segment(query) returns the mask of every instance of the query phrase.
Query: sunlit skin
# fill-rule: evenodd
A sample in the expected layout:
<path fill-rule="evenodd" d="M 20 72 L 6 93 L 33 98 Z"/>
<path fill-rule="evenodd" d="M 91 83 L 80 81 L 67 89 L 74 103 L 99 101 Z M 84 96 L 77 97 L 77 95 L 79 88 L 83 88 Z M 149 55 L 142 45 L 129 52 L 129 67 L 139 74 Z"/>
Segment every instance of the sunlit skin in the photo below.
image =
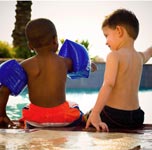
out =
<path fill-rule="evenodd" d="M 135 110 L 139 108 L 138 91 L 139 86 L 141 77 L 142 69 L 142 65 L 149 60 L 149 59 L 152 55 L 152 47 L 148 48 L 145 52 L 141 53 L 137 52 L 134 47 L 134 41 L 128 34 L 126 30 L 123 26 L 118 26 L 114 29 L 107 26 L 106 25 L 103 29 L 103 33 L 105 36 L 106 40 L 106 44 L 111 50 L 107 57 L 103 85 L 102 85 L 98 95 L 97 100 L 93 109 L 87 121 L 86 128 L 88 128 L 91 124 L 95 127 L 97 131 L 109 131 L 109 129 L 106 123 L 102 122 L 101 117 L 100 119 L 100 114 L 103 109 L 105 105 L 109 106 L 113 108 L 124 110 Z"/>
<path fill-rule="evenodd" d="M 41 107 L 45 107 L 49 108 L 57 106 L 64 103 L 66 100 L 65 89 L 67 73 L 68 71 L 72 71 L 72 60 L 68 58 L 64 58 L 57 55 L 56 52 L 58 49 L 58 40 L 57 35 L 53 37 L 52 33 L 55 32 L 55 28 L 51 27 L 54 25 L 50 25 L 50 22 L 45 22 L 45 29 L 46 34 L 43 34 L 44 30 L 40 30 L 46 41 L 49 40 L 49 44 L 45 44 L 39 47 L 34 46 L 32 42 L 28 39 L 28 44 L 30 48 L 36 52 L 36 55 L 32 57 L 21 62 L 22 67 L 23 67 L 27 74 L 28 78 L 28 83 L 27 83 L 29 95 L 29 99 L 31 103 Z M 0 90 L 0 124 L 4 122 L 6 125 L 10 125 L 12 126 L 13 124 L 8 117 L 6 113 L 6 106 L 10 92 L 7 88 L 3 86 Z M 31 37 L 36 35 L 38 33 L 32 31 L 36 28 L 38 31 L 39 27 L 40 26 L 36 26 L 31 28 L 28 31 Z M 48 31 L 50 35 L 45 35 L 47 34 Z M 41 42 L 37 42 L 35 45 L 40 43 Z M 48 39 L 44 37 L 49 37 Z M 27 34 L 27 30 L 26 28 L 26 32 Z"/>
<path fill-rule="evenodd" d="M 53 107 L 61 104 L 65 102 L 66 98 L 65 93 L 65 88 L 67 71 L 71 69 L 72 67 L 72 61 L 67 59 L 65 59 L 59 56 L 54 52 L 57 48 L 58 45 L 57 40 L 53 39 L 50 46 L 46 48 L 34 49 L 36 51 L 37 55 L 22 62 L 21 64 L 25 70 L 28 76 L 28 87 L 30 102 L 38 106 L 43 107 Z M 0 99 L 1 103 L 2 101 L 3 103 L 5 98 L 7 102 L 9 91 L 6 87 L 2 87 L 2 88 L 0 91 L 0 95 L 2 95 Z M 6 115 L 5 111 L 1 112 L 0 115 L 1 113 L 0 120 L 1 123 L 3 119 L 6 124 L 11 124 L 12 126 L 12 123 Z M 6 89 L 4 90 L 6 91 L 2 90 L 3 89 Z M 2 107 L 1 110 L 2 111 Z"/>
<path fill-rule="evenodd" d="M 37 20 L 31 21 L 27 26 L 25 30 L 25 32 L 27 36 L 28 44 L 30 49 L 35 51 L 36 55 L 21 62 L 21 66 L 23 67 L 27 74 L 28 80 L 27 86 L 28 88 L 29 99 L 31 103 L 37 106 L 45 108 L 50 108 L 58 106 L 62 104 L 66 101 L 66 85 L 67 73 L 72 71 L 73 69 L 73 64 L 72 59 L 68 58 L 65 58 L 60 56 L 56 53 L 58 49 L 58 39 L 55 27 L 54 26 L 51 22 L 45 19 L 39 19 Z M 0 89 L 0 125 L 7 126 L 7 125 L 14 126 L 13 122 L 10 120 L 6 113 L 6 107 L 10 92 L 8 88 L 4 86 L 3 85 Z M 91 70 L 92 72 L 96 70 L 96 66 L 93 62 L 91 65 Z M 43 22 L 43 29 L 41 26 Z"/>

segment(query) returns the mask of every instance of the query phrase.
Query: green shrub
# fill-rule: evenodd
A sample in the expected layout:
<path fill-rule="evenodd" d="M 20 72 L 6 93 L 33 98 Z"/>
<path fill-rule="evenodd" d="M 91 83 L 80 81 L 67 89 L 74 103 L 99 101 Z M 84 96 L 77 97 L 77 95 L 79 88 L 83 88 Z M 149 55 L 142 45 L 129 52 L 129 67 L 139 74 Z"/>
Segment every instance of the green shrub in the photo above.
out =
<path fill-rule="evenodd" d="M 21 47 L 23 48 L 17 47 L 15 49 L 14 47 L 15 57 L 16 58 L 24 58 L 25 59 L 33 56 L 34 54 L 35 56 L 35 52 L 32 51 L 27 48 L 25 48 Z"/>
<path fill-rule="evenodd" d="M 78 39 L 76 40 L 75 41 L 75 42 L 80 44 L 83 45 L 89 52 L 89 46 L 90 44 L 88 40 L 84 40 L 80 41 Z M 66 39 L 61 38 L 63 39 L 60 39 L 61 44 L 63 44 L 65 40 Z"/>
<path fill-rule="evenodd" d="M 14 53 L 13 52 L 13 47 L 6 42 L 4 42 L 0 41 L 0 58 L 12 58 Z"/>

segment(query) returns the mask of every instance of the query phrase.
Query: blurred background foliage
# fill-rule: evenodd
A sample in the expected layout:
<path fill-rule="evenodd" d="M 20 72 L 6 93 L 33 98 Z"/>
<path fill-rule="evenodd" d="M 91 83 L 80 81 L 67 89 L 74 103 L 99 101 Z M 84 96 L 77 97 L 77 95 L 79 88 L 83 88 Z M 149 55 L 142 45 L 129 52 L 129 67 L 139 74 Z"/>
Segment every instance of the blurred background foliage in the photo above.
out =
<path fill-rule="evenodd" d="M 36 54 L 35 53 L 35 52 L 31 50 L 26 47 L 20 46 L 16 46 L 16 47 L 4 41 L 0 41 L 0 58 L 25 58 L 25 59 L 30 57 Z M 84 40 L 80 41 L 76 40 L 74 41 L 84 46 L 87 50 L 88 52 L 89 50 L 89 43 L 87 39 L 86 41 Z M 60 43 L 63 44 L 65 40 L 63 39 L 62 39 L 58 42 L 62 42 Z"/>
<path fill-rule="evenodd" d="M 0 58 L 10 58 L 14 57 L 15 54 L 14 47 L 10 45 L 6 42 L 4 42 L 0 41 Z"/>
<path fill-rule="evenodd" d="M 30 57 L 36 54 L 35 53 L 35 52 L 29 49 L 26 38 L 25 33 L 25 27 L 28 21 L 29 22 L 31 19 L 31 15 L 32 11 L 31 7 L 32 5 L 32 1 L 30 0 L 26 1 L 22 1 L 18 0 L 16 2 L 16 9 L 14 10 L 15 12 L 15 18 L 14 29 L 12 29 L 12 35 L 11 35 L 13 39 L 12 44 L 12 45 L 4 41 L 0 41 L 0 58 L 14 58 L 25 59 Z M 89 54 L 89 48 L 90 44 L 88 40 L 81 40 L 81 41 L 77 39 L 77 40 L 74 41 L 82 45 L 87 49 L 87 50 Z M 63 43 L 64 43 L 65 39 L 60 39 L 59 42 L 61 43 L 61 47 Z M 96 55 L 93 59 L 92 57 L 91 60 L 96 61 Z"/>

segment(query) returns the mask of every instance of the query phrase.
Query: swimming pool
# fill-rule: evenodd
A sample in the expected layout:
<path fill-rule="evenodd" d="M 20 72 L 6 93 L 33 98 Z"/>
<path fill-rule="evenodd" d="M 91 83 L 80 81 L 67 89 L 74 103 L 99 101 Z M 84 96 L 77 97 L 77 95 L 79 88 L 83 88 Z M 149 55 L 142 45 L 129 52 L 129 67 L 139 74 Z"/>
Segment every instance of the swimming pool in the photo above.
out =
<path fill-rule="evenodd" d="M 67 89 L 66 94 L 66 99 L 69 101 L 73 101 L 79 104 L 80 109 L 85 113 L 91 109 L 94 106 L 97 96 L 99 90 L 97 89 L 86 89 L 88 90 L 80 89 Z M 21 109 L 29 103 L 27 89 L 25 89 L 21 94 L 15 97 L 11 96 L 10 95 L 9 100 L 7 106 L 7 113 L 10 118 L 14 120 L 16 120 L 20 118 L 21 116 Z M 141 108 L 145 111 L 145 123 L 152 123 L 152 111 L 151 107 L 152 103 L 152 90 L 140 90 L 139 93 L 139 100 Z"/>

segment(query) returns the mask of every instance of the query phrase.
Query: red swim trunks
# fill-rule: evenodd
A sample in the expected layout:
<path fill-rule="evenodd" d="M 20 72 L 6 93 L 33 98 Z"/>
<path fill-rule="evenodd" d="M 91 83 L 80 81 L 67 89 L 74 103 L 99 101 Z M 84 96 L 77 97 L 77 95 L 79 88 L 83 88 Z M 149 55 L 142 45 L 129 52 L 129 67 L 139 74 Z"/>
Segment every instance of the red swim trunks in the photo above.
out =
<path fill-rule="evenodd" d="M 33 104 L 30 104 L 28 108 L 24 108 L 22 111 L 23 116 L 22 120 L 23 120 L 27 123 L 33 126 L 38 127 L 60 127 L 67 126 L 74 123 L 74 122 L 81 121 L 82 121 L 82 113 L 79 109 L 78 105 L 74 103 L 65 101 L 66 102 L 58 106 L 50 108 L 46 108 L 37 106 Z"/>

